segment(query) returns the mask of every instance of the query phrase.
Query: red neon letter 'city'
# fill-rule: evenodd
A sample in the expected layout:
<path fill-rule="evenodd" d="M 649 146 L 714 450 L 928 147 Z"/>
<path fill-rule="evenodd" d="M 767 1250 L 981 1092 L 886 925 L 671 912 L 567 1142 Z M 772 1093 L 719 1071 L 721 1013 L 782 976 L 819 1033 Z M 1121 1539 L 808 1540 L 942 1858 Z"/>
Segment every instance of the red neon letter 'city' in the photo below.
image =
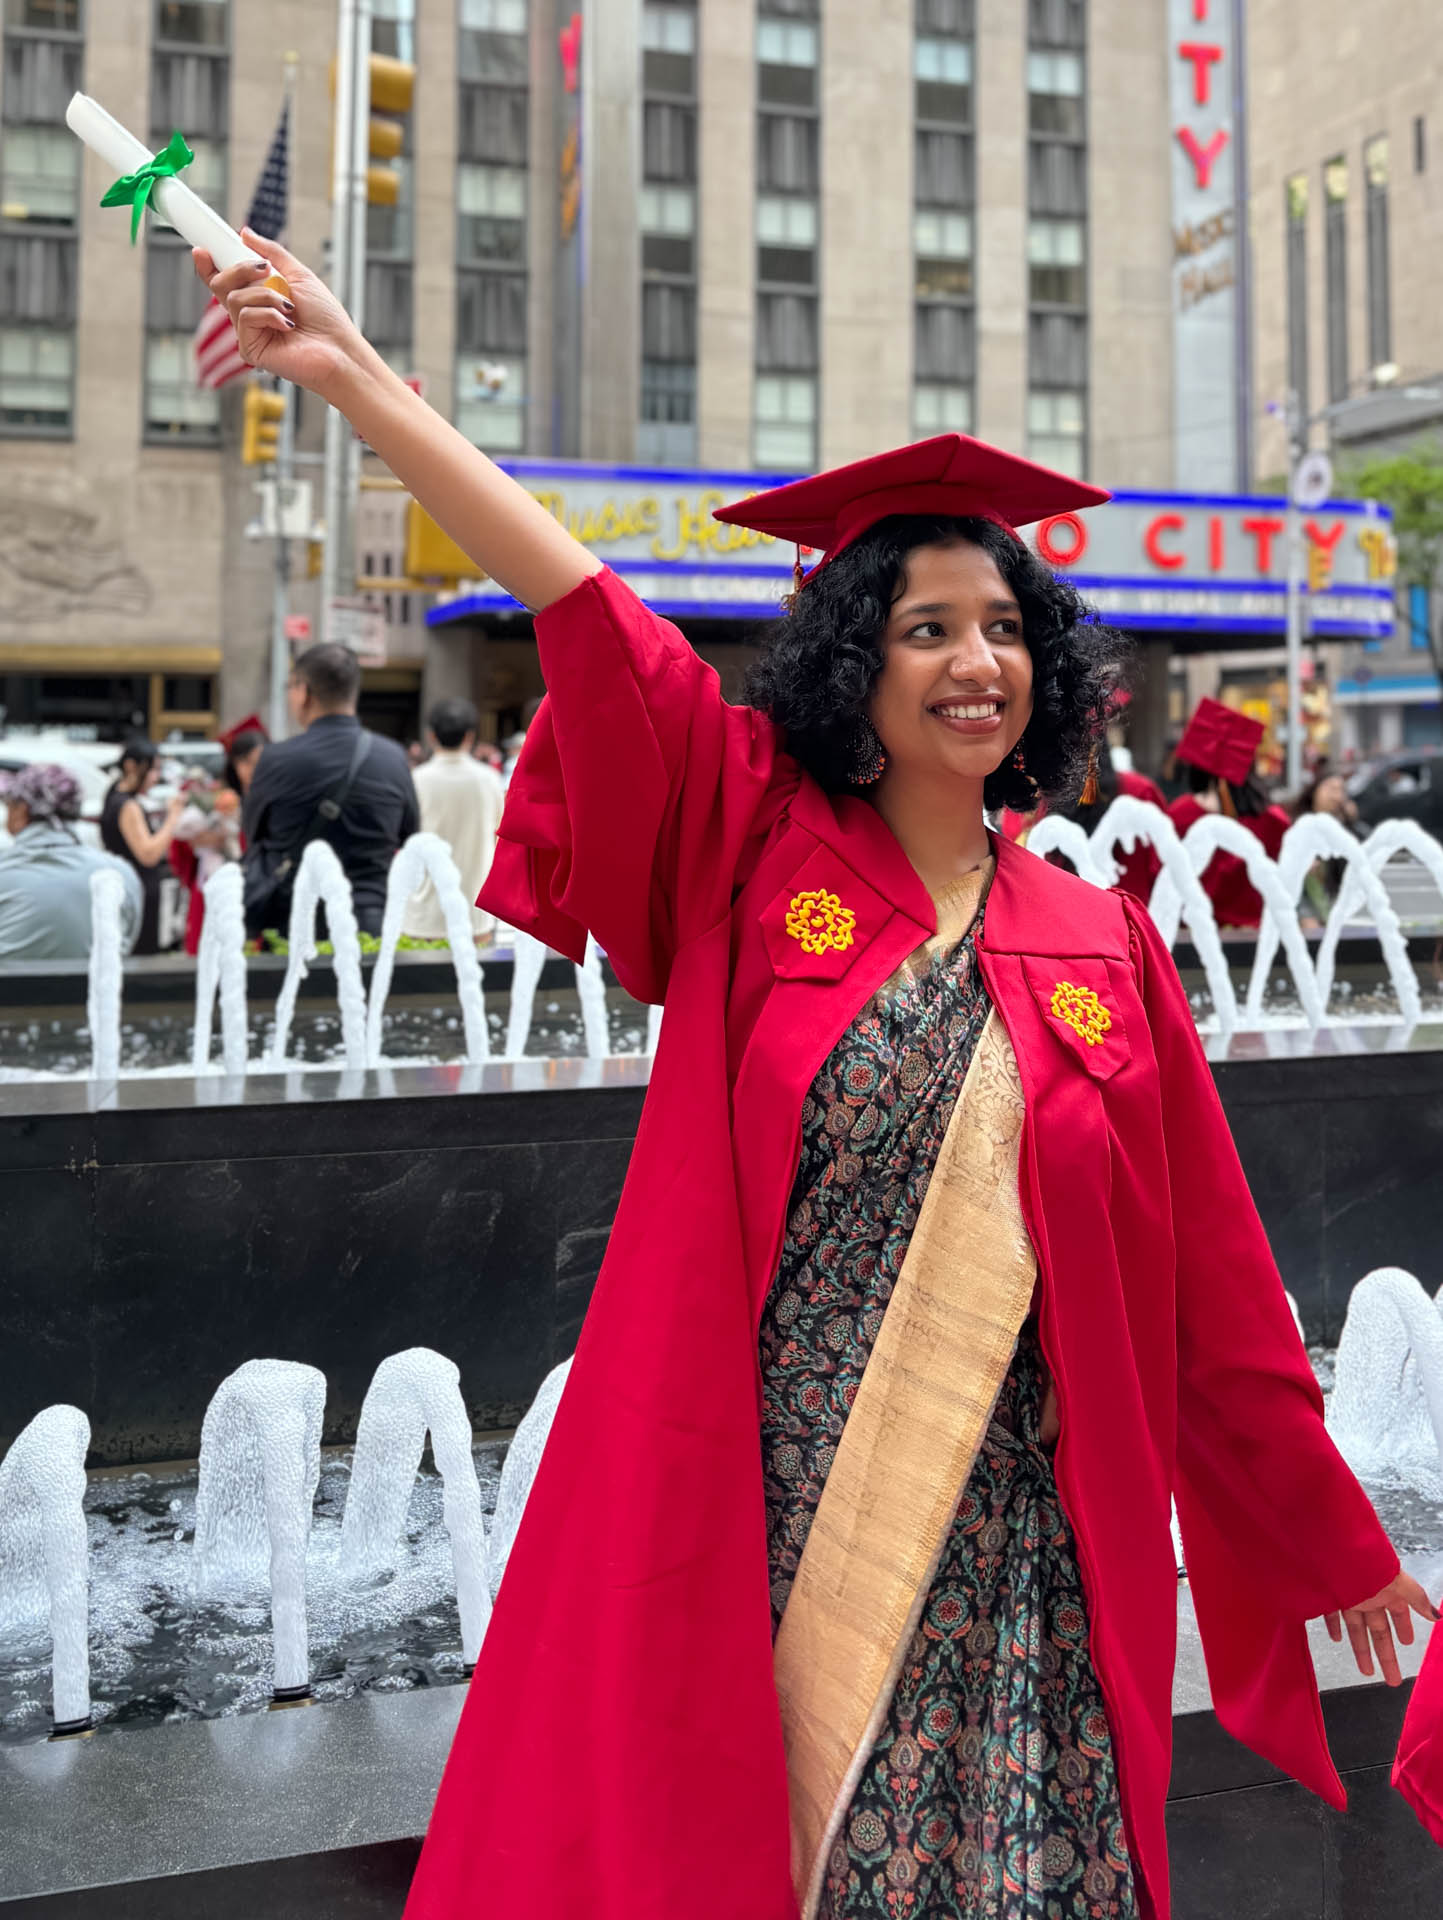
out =
<path fill-rule="evenodd" d="M 1220 45 L 1192 42 L 1180 43 L 1177 49 L 1179 57 L 1192 62 L 1194 71 L 1194 97 L 1197 105 L 1206 105 L 1210 97 L 1211 65 L 1223 59 L 1223 50 Z"/>
<path fill-rule="evenodd" d="M 1147 556 L 1157 566 L 1165 570 L 1173 570 L 1183 566 L 1185 556 L 1180 552 L 1169 552 L 1160 546 L 1160 536 L 1165 532 L 1181 532 L 1185 530 L 1185 519 L 1181 513 L 1164 513 L 1156 517 L 1148 526 L 1144 535 L 1144 545 Z"/>
<path fill-rule="evenodd" d="M 1241 523 L 1242 531 L 1254 537 L 1256 544 L 1257 570 L 1260 574 L 1269 575 L 1272 569 L 1272 544 L 1275 537 L 1284 531 L 1285 521 L 1278 517 L 1248 518 Z"/>
<path fill-rule="evenodd" d="M 1219 128 L 1205 147 L 1201 146 L 1190 128 L 1184 127 L 1177 130 L 1176 137 L 1187 153 L 1194 167 L 1197 187 L 1204 191 L 1209 185 L 1213 166 L 1225 147 L 1229 137 L 1228 130 Z"/>

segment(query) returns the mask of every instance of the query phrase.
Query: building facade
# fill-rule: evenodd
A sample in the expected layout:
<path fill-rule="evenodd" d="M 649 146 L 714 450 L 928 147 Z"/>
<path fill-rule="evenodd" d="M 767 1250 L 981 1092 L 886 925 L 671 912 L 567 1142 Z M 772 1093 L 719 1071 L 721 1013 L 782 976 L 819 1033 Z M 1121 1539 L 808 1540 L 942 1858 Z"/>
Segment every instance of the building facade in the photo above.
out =
<path fill-rule="evenodd" d="M 1329 447 L 1344 484 L 1351 464 L 1417 446 L 1443 447 L 1443 60 L 1436 11 L 1426 0 L 1391 0 L 1385 21 L 1340 0 L 1322 0 L 1302 11 L 1287 0 L 1248 0 L 1253 313 L 1258 394 L 1257 470 L 1280 477 L 1288 460 L 1281 414 L 1264 410 L 1296 391 L 1312 445 Z M 1332 663 L 1335 750 L 1360 755 L 1443 740 L 1435 657 L 1443 657 L 1443 591 L 1405 584 L 1393 638 L 1343 643 Z"/>
<path fill-rule="evenodd" d="M 370 214 L 364 324 L 383 352 L 471 437 L 497 455 L 646 466 L 681 475 L 794 474 L 955 426 L 1118 487 L 1173 483 L 1167 22 L 1144 0 L 426 0 L 375 0 L 374 46 L 417 67 L 398 205 Z M 272 543 L 248 536 L 257 470 L 238 463 L 238 389 L 199 393 L 189 379 L 189 340 L 205 299 L 178 239 L 153 226 L 132 249 L 125 216 L 97 207 L 109 180 L 62 126 L 68 93 L 79 85 L 159 146 L 179 126 L 197 153 L 192 181 L 238 222 L 248 204 L 280 111 L 285 53 L 297 56 L 289 231 L 296 251 L 321 264 L 328 227 L 332 8 L 254 0 L 6 0 L 0 164 L 0 666 L 10 718 L 202 729 L 263 704 L 272 613 Z M 385 661 L 367 668 L 368 702 L 385 725 L 413 729 L 423 695 L 464 688 L 504 733 L 536 686 L 523 622 L 498 613 L 462 633 L 425 627 L 422 596 L 402 590 L 404 519 L 369 459 L 357 563 L 387 612 Z M 303 478 L 320 443 L 320 407 L 304 400 L 297 428 Z M 292 610 L 320 625 L 299 542 Z M 697 644 L 737 648 L 741 631 L 700 621 Z"/>

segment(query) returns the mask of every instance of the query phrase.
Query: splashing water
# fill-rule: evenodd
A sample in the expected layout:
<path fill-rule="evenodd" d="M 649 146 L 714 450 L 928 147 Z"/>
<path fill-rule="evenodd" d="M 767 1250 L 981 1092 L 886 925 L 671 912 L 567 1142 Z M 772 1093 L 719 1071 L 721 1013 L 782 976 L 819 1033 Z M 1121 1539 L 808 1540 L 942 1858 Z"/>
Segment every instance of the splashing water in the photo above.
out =
<path fill-rule="evenodd" d="M 434 833 L 416 833 L 400 849 L 389 872 L 380 948 L 372 976 L 367 1031 L 367 1062 L 374 1067 L 380 1060 L 383 1015 L 408 902 L 426 876 L 430 877 L 443 912 L 464 1022 L 467 1063 L 477 1063 L 490 1057 L 480 968 L 468 901 L 462 889 L 459 871 L 447 843 Z"/>
<path fill-rule="evenodd" d="M 523 1059 L 532 1021 L 535 996 L 547 952 L 546 944 L 517 928 L 514 935 L 512 986 L 504 1057 L 510 1062 Z"/>
<path fill-rule="evenodd" d="M 43 1410 L 20 1432 L 0 1466 L 0 1630 L 7 1630 L 48 1611 L 52 1650 L 52 1713 L 57 1728 L 74 1728 L 89 1722 L 91 1712 L 88 1639 L 87 1530 L 83 1507 L 86 1489 L 85 1460 L 90 1440 L 89 1420 L 78 1408 L 60 1403 Z"/>
<path fill-rule="evenodd" d="M 1028 833 L 1027 850 L 1043 854 L 1056 848 L 1073 861 L 1082 877 L 1105 887 L 1115 883 L 1118 873 L 1114 846 L 1130 851 L 1143 841 L 1151 844 L 1163 865 L 1154 889 L 1148 909 L 1167 947 L 1173 947 L 1184 911 L 1211 992 L 1221 1034 L 1230 1035 L 1239 1023 L 1236 997 L 1211 904 L 1198 877 L 1199 872 L 1168 814 L 1152 804 L 1129 795 L 1115 797 L 1090 838 L 1077 824 L 1048 814 Z M 1085 866 L 1077 857 L 1079 839 L 1088 854 Z"/>
<path fill-rule="evenodd" d="M 533 1402 L 515 1432 L 504 1462 L 491 1531 L 489 1560 L 493 1595 L 498 1591 L 572 1364 L 570 1357 L 546 1375 Z"/>
<path fill-rule="evenodd" d="M 324 1376 L 315 1368 L 282 1360 L 251 1360 L 225 1379 L 210 1402 L 202 1427 L 194 1550 L 194 1584 L 197 1595 L 234 1595 L 269 1584 L 274 1638 L 274 1685 L 277 1692 L 299 1691 L 309 1683 L 305 1585 L 306 1551 L 320 1466 L 320 1445 L 326 1389 Z"/>
<path fill-rule="evenodd" d="M 350 885 L 334 849 L 324 840 L 312 840 L 305 848 L 294 882 L 288 937 L 288 962 L 276 1010 L 276 1022 L 268 1057 L 271 1068 L 283 1068 L 299 986 L 316 951 L 317 908 L 324 902 L 332 947 L 345 1067 L 360 1070 L 366 1066 L 366 999 L 362 978 L 358 932 Z"/>
<path fill-rule="evenodd" d="M 1327 1427 L 1353 1470 L 1366 1475 L 1394 1473 L 1435 1499 L 1443 1494 L 1443 1293 L 1433 1301 L 1415 1276 L 1397 1268 L 1380 1268 L 1368 1274 L 1352 1292 L 1338 1351 Z"/>
<path fill-rule="evenodd" d="M 605 984 L 600 951 L 594 936 L 588 935 L 584 960 L 574 970 L 585 1035 L 587 1057 L 593 1059 L 605 1058 L 610 1053 Z"/>
<path fill-rule="evenodd" d="M 247 1061 L 246 968 L 242 870 L 238 863 L 228 862 L 213 873 L 204 886 L 205 912 L 197 958 L 195 1019 L 192 1063 L 195 1074 L 209 1073 L 213 1002 L 219 986 L 222 1031 L 223 1071 L 229 1076 L 245 1074 Z"/>
<path fill-rule="evenodd" d="M 486 1542 L 479 1485 L 472 1452 L 472 1432 L 454 1363 L 430 1349 L 414 1348 L 386 1358 L 376 1370 L 361 1410 L 350 1487 L 341 1528 L 340 1575 L 353 1582 L 392 1571 L 428 1430 L 435 1462 L 444 1482 L 444 1522 L 452 1545 L 463 1656 L 468 1665 L 476 1661 L 491 1611 Z"/>
<path fill-rule="evenodd" d="M 90 874 L 91 924 L 91 949 L 88 975 L 87 1020 L 92 1040 L 92 1078 L 102 1081 L 114 1080 L 119 1074 L 122 984 L 121 943 L 122 879 L 117 871 L 103 867 Z"/>

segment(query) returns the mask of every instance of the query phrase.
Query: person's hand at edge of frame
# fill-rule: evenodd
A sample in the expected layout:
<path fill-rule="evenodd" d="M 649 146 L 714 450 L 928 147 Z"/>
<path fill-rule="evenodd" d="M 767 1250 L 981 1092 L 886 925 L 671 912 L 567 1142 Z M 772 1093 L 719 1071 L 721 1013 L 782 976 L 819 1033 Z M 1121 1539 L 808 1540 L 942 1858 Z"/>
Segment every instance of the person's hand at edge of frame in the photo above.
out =
<path fill-rule="evenodd" d="M 1413 1613 L 1431 1624 L 1441 1617 L 1416 1578 L 1401 1570 L 1394 1580 L 1377 1594 L 1355 1606 L 1326 1614 L 1323 1619 L 1332 1641 L 1341 1643 L 1345 1629 L 1359 1670 L 1366 1678 L 1374 1677 L 1374 1658 L 1385 1682 L 1390 1686 L 1399 1686 L 1403 1679 L 1398 1662 L 1396 1643 L 1407 1646 L 1414 1642 Z"/>

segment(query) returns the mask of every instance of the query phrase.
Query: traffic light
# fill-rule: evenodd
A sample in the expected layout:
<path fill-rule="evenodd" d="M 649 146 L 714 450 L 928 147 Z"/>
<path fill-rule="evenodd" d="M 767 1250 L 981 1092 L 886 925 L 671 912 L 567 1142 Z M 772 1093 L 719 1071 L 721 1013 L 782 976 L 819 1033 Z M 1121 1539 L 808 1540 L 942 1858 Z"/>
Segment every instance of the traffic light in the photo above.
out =
<path fill-rule="evenodd" d="M 415 66 L 389 56 L 372 54 L 369 61 L 370 88 L 369 153 L 374 161 L 392 161 L 400 157 L 404 143 L 404 128 L 400 119 L 411 111 L 415 75 Z M 372 164 L 367 171 L 367 198 L 369 205 L 396 206 L 399 196 L 399 175 L 391 166 Z"/>
<path fill-rule="evenodd" d="M 280 423 L 286 414 L 287 398 L 285 394 L 252 382 L 245 390 L 241 457 L 244 465 L 271 463 L 277 458 Z"/>
<path fill-rule="evenodd" d="M 415 75 L 414 65 L 386 55 L 372 54 L 368 60 L 370 112 L 367 149 L 374 163 L 395 161 L 402 155 L 405 131 L 401 119 L 411 112 Z M 399 202 L 399 174 L 388 164 L 371 164 L 367 170 L 367 200 L 370 205 L 393 207 Z M 336 91 L 336 61 L 332 59 L 330 73 L 332 99 Z"/>
<path fill-rule="evenodd" d="M 411 579 L 440 581 L 451 583 L 461 579 L 477 580 L 485 577 L 482 570 L 437 524 L 414 499 L 407 503 L 405 527 L 405 575 Z"/>

